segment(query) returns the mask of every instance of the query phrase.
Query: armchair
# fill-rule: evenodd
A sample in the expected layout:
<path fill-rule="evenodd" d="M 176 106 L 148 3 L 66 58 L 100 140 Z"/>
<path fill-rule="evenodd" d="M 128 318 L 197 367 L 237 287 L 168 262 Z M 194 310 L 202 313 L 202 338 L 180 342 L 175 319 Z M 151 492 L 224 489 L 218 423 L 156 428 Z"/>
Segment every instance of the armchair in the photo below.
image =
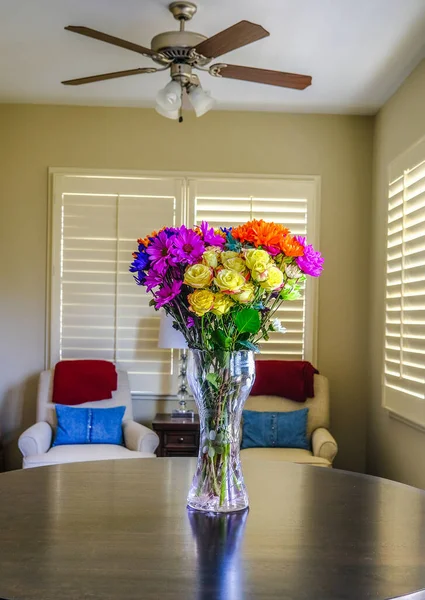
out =
<path fill-rule="evenodd" d="M 127 372 L 118 370 L 118 386 L 111 399 L 93 402 L 87 402 L 76 406 L 75 408 L 104 408 L 118 406 L 126 406 L 122 425 L 125 447 L 111 444 L 95 444 L 67 445 L 51 447 L 53 434 L 56 424 L 55 404 L 51 402 L 53 387 L 53 370 L 41 372 L 39 382 L 37 404 L 37 422 L 25 431 L 19 438 L 18 445 L 23 457 L 23 468 L 31 468 L 41 466 L 67 463 L 113 459 L 140 458 L 154 458 L 159 439 L 155 432 L 133 420 L 131 396 Z"/>
<path fill-rule="evenodd" d="M 315 397 L 307 399 L 305 403 L 301 404 L 288 399 L 275 396 L 250 396 L 245 403 L 245 409 L 256 411 L 287 412 L 303 408 L 308 408 L 307 435 L 311 443 L 311 450 L 292 448 L 248 448 L 241 451 L 241 456 L 244 460 L 250 458 L 266 460 L 280 460 L 326 467 L 331 467 L 338 450 L 337 443 L 329 431 L 329 386 L 327 377 L 316 374 L 314 380 Z"/>

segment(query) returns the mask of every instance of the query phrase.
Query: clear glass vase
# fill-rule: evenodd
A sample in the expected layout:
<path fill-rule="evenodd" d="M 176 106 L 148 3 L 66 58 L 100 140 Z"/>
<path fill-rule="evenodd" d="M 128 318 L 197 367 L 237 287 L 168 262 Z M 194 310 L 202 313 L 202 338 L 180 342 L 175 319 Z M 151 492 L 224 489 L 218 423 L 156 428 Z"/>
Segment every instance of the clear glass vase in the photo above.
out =
<path fill-rule="evenodd" d="M 209 512 L 226 513 L 245 509 L 248 505 L 248 497 L 243 477 L 240 459 L 240 426 L 243 407 L 252 387 L 255 377 L 255 365 L 253 351 L 223 352 L 212 352 L 192 350 L 189 357 L 188 380 L 198 408 L 200 421 L 200 445 L 197 466 L 188 497 L 188 506 L 192 509 Z"/>

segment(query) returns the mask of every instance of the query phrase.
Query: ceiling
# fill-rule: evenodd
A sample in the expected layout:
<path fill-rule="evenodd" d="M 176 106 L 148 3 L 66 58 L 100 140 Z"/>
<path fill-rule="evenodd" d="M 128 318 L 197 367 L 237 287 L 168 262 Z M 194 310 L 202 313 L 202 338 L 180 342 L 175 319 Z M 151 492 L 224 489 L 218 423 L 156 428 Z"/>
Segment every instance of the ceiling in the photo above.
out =
<path fill-rule="evenodd" d="M 200 72 L 201 83 L 217 100 L 219 110 L 259 110 L 293 112 L 374 114 L 425 55 L 425 0 L 198 0 L 198 12 L 187 28 L 209 36 L 243 19 L 263 25 L 270 33 L 269 37 L 221 57 L 217 61 L 312 75 L 314 84 L 304 92 L 232 80 L 215 78 Z M 61 80 L 145 66 L 154 66 L 150 60 L 132 52 L 65 31 L 65 25 L 84 25 L 147 46 L 154 35 L 162 31 L 177 29 L 178 24 L 167 10 L 168 0 L 0 0 L 0 102 L 74 104 L 85 105 L 153 107 L 156 93 L 169 79 L 166 73 L 142 75 L 73 87 L 61 86 Z"/>

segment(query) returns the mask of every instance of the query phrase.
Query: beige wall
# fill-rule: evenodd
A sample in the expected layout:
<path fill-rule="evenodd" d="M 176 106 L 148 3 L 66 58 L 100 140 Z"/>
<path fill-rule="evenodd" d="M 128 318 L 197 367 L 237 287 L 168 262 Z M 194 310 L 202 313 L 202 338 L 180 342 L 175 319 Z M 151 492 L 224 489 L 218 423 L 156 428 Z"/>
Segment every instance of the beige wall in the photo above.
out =
<path fill-rule="evenodd" d="M 425 433 L 393 419 L 381 405 L 381 375 L 382 371 L 384 310 L 386 213 L 387 205 L 386 193 L 387 179 L 387 167 L 392 160 L 425 135 L 425 59 L 413 72 L 377 115 L 376 121 L 374 145 L 374 175 L 372 253 L 373 260 L 371 286 L 370 355 L 369 365 L 370 369 L 371 399 L 368 426 L 368 470 L 375 474 L 419 487 L 425 488 L 425 471 L 423 467 L 423 459 L 425 455 Z"/>
<path fill-rule="evenodd" d="M 1 231 L 0 285 L 1 289 L 0 338 L 0 423 L 13 450 L 13 438 L 22 427 L 32 422 L 37 375 L 44 365 L 47 226 L 47 168 L 53 166 L 94 168 L 176 170 L 278 174 L 309 174 L 322 176 L 321 231 L 321 249 L 327 258 L 320 288 L 318 367 L 331 381 L 333 430 L 341 447 L 337 465 L 348 469 L 363 470 L 365 465 L 366 418 L 367 406 L 366 358 L 368 299 L 366 294 L 369 256 L 369 228 L 373 119 L 368 117 L 222 112 L 212 112 L 198 120 L 190 117 L 181 125 L 158 116 L 153 110 L 17 105 L 0 105 Z M 135 413 L 142 419 L 148 419 L 156 410 L 154 403 L 139 401 Z M 10 464 L 17 465 L 15 455 Z"/>

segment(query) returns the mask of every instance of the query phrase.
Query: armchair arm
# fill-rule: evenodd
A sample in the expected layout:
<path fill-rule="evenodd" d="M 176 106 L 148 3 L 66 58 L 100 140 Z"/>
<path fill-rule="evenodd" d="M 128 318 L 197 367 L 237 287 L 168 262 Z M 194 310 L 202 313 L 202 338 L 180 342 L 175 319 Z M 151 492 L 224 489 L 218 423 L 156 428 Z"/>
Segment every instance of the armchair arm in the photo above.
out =
<path fill-rule="evenodd" d="M 20 435 L 18 442 L 18 446 L 23 456 L 26 457 L 46 453 L 50 448 L 52 440 L 52 427 L 46 422 L 40 421 L 29 428 Z"/>
<path fill-rule="evenodd" d="M 125 445 L 129 450 L 150 453 L 154 454 L 159 442 L 159 437 L 155 432 L 141 424 L 131 420 L 127 420 L 123 422 L 123 430 Z"/>
<path fill-rule="evenodd" d="M 332 463 L 338 451 L 338 447 L 336 441 L 328 430 L 324 428 L 317 428 L 312 434 L 312 439 L 313 455 L 316 456 L 327 459 Z"/>

